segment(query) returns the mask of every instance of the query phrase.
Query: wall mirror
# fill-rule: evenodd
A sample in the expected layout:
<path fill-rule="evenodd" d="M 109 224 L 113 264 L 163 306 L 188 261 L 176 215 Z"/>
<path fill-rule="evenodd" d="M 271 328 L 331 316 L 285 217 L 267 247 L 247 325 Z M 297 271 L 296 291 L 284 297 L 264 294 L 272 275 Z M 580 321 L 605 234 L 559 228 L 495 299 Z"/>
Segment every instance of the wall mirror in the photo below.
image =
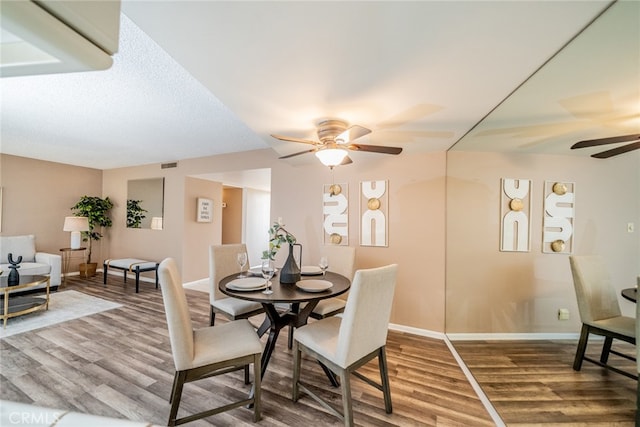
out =
<path fill-rule="evenodd" d="M 164 185 L 164 178 L 154 178 L 150 179 L 128 180 L 127 197 L 127 216 L 126 218 L 127 228 L 135 228 L 161 230 L 163 227 Z"/>

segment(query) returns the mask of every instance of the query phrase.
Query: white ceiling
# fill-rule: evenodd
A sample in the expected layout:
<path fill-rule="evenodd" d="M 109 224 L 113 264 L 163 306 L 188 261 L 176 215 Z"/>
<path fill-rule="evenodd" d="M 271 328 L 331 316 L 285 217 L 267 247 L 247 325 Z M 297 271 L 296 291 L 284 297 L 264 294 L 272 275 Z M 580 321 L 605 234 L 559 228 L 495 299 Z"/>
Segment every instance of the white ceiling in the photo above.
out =
<path fill-rule="evenodd" d="M 272 133 L 315 139 L 314 126 L 323 118 L 338 118 L 373 129 L 373 133 L 361 139 L 362 143 L 402 146 L 406 152 L 442 151 L 454 144 L 579 32 L 610 3 L 603 1 L 434 2 L 320 2 L 123 1 L 119 50 L 109 71 L 4 78 L 0 79 L 1 153 L 103 169 L 170 161 L 238 151 L 272 147 L 281 155 L 303 150 L 306 146 L 274 140 Z M 557 108 L 542 112 L 520 111 L 500 126 L 522 126 L 521 116 L 534 117 L 540 124 L 556 120 Z M 536 109 L 557 103 L 557 86 L 538 87 Z M 640 50 L 632 39 L 623 45 L 631 49 L 631 65 L 619 67 L 637 73 Z M 317 160 L 309 154 L 286 160 L 297 164 Z M 381 154 L 355 153 L 351 156 L 356 163 Z M 551 127 L 535 137 L 552 138 Z M 637 89 L 633 114 L 640 111 Z M 580 82 L 583 69 L 571 77 Z M 613 104 L 620 104 L 617 91 Z M 607 39 L 597 43 L 607 48 Z M 591 64 L 601 64 L 596 55 Z"/>

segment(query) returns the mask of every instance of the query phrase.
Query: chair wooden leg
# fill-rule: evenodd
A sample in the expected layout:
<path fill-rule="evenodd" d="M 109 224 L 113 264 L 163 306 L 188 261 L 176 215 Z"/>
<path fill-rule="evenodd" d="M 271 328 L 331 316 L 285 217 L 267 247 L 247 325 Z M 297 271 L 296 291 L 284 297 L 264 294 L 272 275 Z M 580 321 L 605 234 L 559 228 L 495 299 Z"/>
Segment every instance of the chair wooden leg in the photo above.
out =
<path fill-rule="evenodd" d="M 250 378 L 249 369 L 249 365 L 245 365 L 244 368 L 244 381 L 246 385 L 250 384 Z"/>
<path fill-rule="evenodd" d="M 182 391 L 186 377 L 186 371 L 180 371 L 176 372 L 172 394 L 171 407 L 169 417 L 168 426 L 176 426 L 176 419 L 180 401 L 181 397 Z"/>
<path fill-rule="evenodd" d="M 298 344 L 295 342 L 293 351 L 294 355 L 294 364 L 292 384 L 292 401 L 297 403 L 299 396 L 299 390 L 298 383 L 300 378 L 301 362 L 301 352 Z"/>
<path fill-rule="evenodd" d="M 607 364 L 608 360 L 609 354 L 611 350 L 613 339 L 613 337 L 606 336 L 605 339 L 602 350 L 600 359 L 600 363 Z"/>
<path fill-rule="evenodd" d="M 292 349 L 293 345 L 294 335 L 294 331 L 295 329 L 293 325 L 289 325 L 288 342 L 288 349 Z"/>
<path fill-rule="evenodd" d="M 583 323 L 582 327 L 581 334 L 575 356 L 574 360 L 573 369 L 576 371 L 580 371 L 582 364 L 587 345 L 588 341 L 589 333 L 589 326 Z"/>
<path fill-rule="evenodd" d="M 254 422 L 260 421 L 261 417 L 261 354 L 259 353 L 254 356 L 253 366 L 254 374 Z"/>
<path fill-rule="evenodd" d="M 344 423 L 345 427 L 349 427 L 353 426 L 353 420 L 352 401 L 350 383 L 350 372 L 342 369 L 340 373 L 341 393 L 342 391 L 343 409 Z"/>
<path fill-rule="evenodd" d="M 174 380 L 173 382 L 170 396 L 169 401 L 170 405 L 173 402 L 175 390 L 178 379 L 178 372 L 176 372 L 174 376 Z"/>
<path fill-rule="evenodd" d="M 387 414 L 392 414 L 392 405 L 388 372 L 385 347 L 384 346 L 379 349 L 378 358 L 380 372 L 381 378 L 382 389 L 385 403 L 385 410 Z"/>
<path fill-rule="evenodd" d="M 214 310 L 213 306 L 210 306 L 210 326 L 214 326 L 215 320 L 215 316 L 216 314 Z"/>

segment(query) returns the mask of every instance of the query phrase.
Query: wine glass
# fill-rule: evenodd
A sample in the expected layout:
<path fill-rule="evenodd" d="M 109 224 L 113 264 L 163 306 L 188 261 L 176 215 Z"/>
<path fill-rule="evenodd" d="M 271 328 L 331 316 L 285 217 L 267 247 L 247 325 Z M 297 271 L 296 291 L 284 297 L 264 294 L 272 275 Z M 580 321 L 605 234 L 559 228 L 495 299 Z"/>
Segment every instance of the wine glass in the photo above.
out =
<path fill-rule="evenodd" d="M 274 275 L 275 271 L 274 266 L 272 261 L 267 259 L 262 261 L 261 269 L 262 275 L 266 280 L 266 289 L 261 293 L 268 294 L 272 294 L 273 292 L 271 288 L 271 284 L 270 280 Z"/>
<path fill-rule="evenodd" d="M 329 259 L 325 256 L 321 257 L 319 262 L 319 266 L 322 270 L 324 279 L 326 271 L 327 270 L 329 265 L 328 260 Z"/>
<path fill-rule="evenodd" d="M 237 254 L 237 262 L 240 267 L 240 274 L 236 277 L 241 278 L 245 277 L 245 276 L 242 271 L 247 263 L 247 253 L 245 252 L 241 252 Z"/>

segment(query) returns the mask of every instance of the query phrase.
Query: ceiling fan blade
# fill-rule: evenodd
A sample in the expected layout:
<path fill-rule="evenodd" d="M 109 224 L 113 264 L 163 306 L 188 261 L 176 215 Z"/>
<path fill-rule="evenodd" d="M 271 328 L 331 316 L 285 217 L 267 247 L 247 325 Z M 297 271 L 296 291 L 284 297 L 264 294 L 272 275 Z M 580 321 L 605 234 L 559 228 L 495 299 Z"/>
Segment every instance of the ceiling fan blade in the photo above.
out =
<path fill-rule="evenodd" d="M 344 160 L 339 164 L 341 165 L 345 165 L 353 163 L 352 159 L 348 156 L 345 156 Z"/>
<path fill-rule="evenodd" d="M 316 147 L 312 149 L 303 151 L 279 157 L 279 159 L 285 159 L 289 158 L 303 154 L 310 153 L 317 151 Z"/>
<path fill-rule="evenodd" d="M 614 156 L 638 149 L 640 149 L 640 141 L 638 141 L 633 143 L 625 145 L 612 149 L 602 152 L 591 155 L 591 157 L 602 159 L 608 158 Z"/>
<path fill-rule="evenodd" d="M 635 140 L 640 139 L 640 134 L 634 134 L 630 135 L 627 135 L 596 139 L 579 141 L 571 146 L 571 149 L 574 149 L 590 147 L 603 145 L 615 143 L 631 141 Z"/>
<path fill-rule="evenodd" d="M 371 133 L 371 130 L 358 125 L 354 125 L 344 131 L 337 136 L 335 138 L 336 143 L 344 144 Z"/>
<path fill-rule="evenodd" d="M 396 147 L 380 146 L 357 144 L 350 144 L 347 148 L 351 150 L 358 151 L 362 151 L 379 153 L 396 155 L 402 153 L 402 148 Z"/>
<path fill-rule="evenodd" d="M 314 145 L 318 145 L 319 143 L 315 141 L 308 140 L 299 138 L 285 136 L 272 134 L 271 136 L 277 139 L 285 141 L 295 142 L 309 144 Z"/>

